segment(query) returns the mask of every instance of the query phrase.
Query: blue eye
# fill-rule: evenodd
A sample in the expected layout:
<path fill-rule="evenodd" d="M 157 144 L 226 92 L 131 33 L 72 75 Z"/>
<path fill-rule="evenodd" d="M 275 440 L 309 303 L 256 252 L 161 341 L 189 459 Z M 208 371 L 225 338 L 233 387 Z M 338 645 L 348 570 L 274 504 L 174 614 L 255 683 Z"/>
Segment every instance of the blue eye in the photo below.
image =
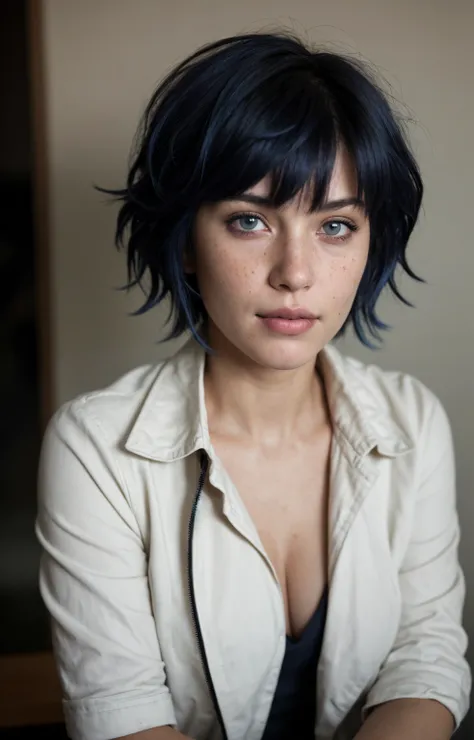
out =
<path fill-rule="evenodd" d="M 321 227 L 320 235 L 330 243 L 342 243 L 350 239 L 352 234 L 358 230 L 358 226 L 352 222 L 340 219 L 334 219 L 325 222 Z"/>
<path fill-rule="evenodd" d="M 336 237 L 347 236 L 348 232 L 351 231 L 350 227 L 347 223 L 340 221 L 329 221 L 323 225 L 324 232 L 327 236 Z"/>
<path fill-rule="evenodd" d="M 250 232 L 260 231 L 266 228 L 262 221 L 258 216 L 251 214 L 239 214 L 241 215 L 236 215 L 229 220 L 229 224 L 235 231 L 251 233 Z"/>
<path fill-rule="evenodd" d="M 241 225 L 244 230 L 255 230 L 255 229 L 259 222 L 259 218 L 252 216 L 245 216 L 238 219 L 239 224 Z"/>

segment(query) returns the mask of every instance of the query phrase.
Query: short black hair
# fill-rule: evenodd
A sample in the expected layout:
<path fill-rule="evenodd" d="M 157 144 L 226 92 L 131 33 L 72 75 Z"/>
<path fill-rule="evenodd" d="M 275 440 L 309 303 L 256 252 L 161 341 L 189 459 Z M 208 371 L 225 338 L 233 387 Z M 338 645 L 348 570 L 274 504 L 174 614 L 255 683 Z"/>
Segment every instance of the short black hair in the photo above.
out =
<path fill-rule="evenodd" d="M 116 243 L 127 250 L 128 286 L 141 285 L 147 300 L 136 313 L 143 313 L 169 296 L 171 303 L 169 339 L 189 330 L 204 344 L 197 327 L 207 315 L 194 277 L 185 275 L 183 256 L 191 248 L 194 218 L 201 205 L 244 193 L 267 175 L 271 176 L 271 198 L 276 207 L 296 196 L 308 182 L 313 183 L 313 209 L 324 203 L 339 146 L 343 145 L 353 159 L 357 175 L 358 196 L 363 200 L 370 224 L 371 237 L 368 261 L 350 313 L 340 333 L 352 322 L 356 335 L 366 345 L 373 346 L 371 339 L 380 340 L 380 330 L 389 328 L 376 314 L 375 305 L 386 284 L 399 299 L 410 305 L 401 294 L 394 279 L 397 264 L 414 279 L 419 280 L 406 262 L 406 246 L 418 217 L 423 191 L 421 175 L 407 141 L 405 129 L 367 66 L 357 60 L 323 50 L 312 50 L 295 37 L 282 33 L 255 33 L 226 38 L 202 47 L 173 69 L 156 89 L 146 109 L 136 140 L 136 146 L 125 188 L 110 192 L 122 201 L 117 222 Z"/>

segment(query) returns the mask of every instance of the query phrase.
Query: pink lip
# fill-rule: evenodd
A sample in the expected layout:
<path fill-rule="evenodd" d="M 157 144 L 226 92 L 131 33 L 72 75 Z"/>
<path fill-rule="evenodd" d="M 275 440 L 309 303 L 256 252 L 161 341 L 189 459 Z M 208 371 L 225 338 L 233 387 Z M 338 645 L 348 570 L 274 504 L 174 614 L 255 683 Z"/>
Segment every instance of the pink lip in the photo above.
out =
<path fill-rule="evenodd" d="M 260 318 L 278 318 L 292 320 L 304 319 L 316 321 L 317 316 L 305 309 L 300 307 L 291 308 L 289 307 L 284 307 L 272 311 L 259 314 Z"/>
<path fill-rule="evenodd" d="M 267 329 L 273 332 L 289 336 L 296 336 L 302 334 L 311 329 L 317 319 L 315 315 L 304 309 L 300 308 L 290 309 L 292 308 L 283 308 L 271 312 L 259 315 L 260 320 L 263 322 Z"/>

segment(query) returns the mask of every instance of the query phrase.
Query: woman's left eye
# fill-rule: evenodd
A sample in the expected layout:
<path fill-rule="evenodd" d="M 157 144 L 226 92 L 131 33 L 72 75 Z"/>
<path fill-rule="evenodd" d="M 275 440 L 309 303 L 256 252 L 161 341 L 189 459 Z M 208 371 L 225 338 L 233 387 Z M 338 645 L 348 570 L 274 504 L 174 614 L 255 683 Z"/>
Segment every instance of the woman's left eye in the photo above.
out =
<path fill-rule="evenodd" d="M 343 240 L 349 237 L 352 232 L 356 231 L 357 227 L 353 224 L 344 221 L 336 220 L 326 222 L 322 227 L 324 235 L 337 239 Z"/>
<path fill-rule="evenodd" d="M 266 228 L 265 225 L 258 216 L 251 214 L 241 214 L 233 217 L 228 221 L 229 225 L 236 231 L 250 233 L 262 230 Z"/>

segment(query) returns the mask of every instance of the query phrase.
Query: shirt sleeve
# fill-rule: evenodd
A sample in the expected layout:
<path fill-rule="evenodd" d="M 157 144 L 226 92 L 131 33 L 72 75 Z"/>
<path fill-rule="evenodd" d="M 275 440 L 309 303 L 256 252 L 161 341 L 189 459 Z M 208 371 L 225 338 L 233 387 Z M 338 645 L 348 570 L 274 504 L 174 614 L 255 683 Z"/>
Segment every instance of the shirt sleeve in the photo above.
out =
<path fill-rule="evenodd" d="M 68 733 L 73 740 L 107 740 L 161 725 L 172 725 L 176 722 L 170 695 L 165 682 L 165 669 L 161 656 L 148 586 L 146 552 L 116 463 L 117 455 L 110 443 L 105 443 L 98 420 L 87 415 L 80 401 L 61 409 L 50 423 L 43 442 L 39 471 L 39 498 L 36 532 L 42 548 L 40 572 L 40 590 L 52 621 L 53 647 L 63 692 L 63 706 Z"/>
<path fill-rule="evenodd" d="M 369 694 L 363 711 L 364 717 L 370 708 L 394 699 L 407 698 L 423 698 L 437 700 L 450 710 L 457 727 L 468 710 L 471 679 L 468 665 L 464 657 L 468 640 L 462 626 L 462 613 L 465 591 L 464 579 L 458 560 L 459 526 L 456 508 L 454 455 L 449 422 L 440 403 L 435 401 L 430 420 L 421 437 L 424 441 L 420 450 L 420 473 L 410 539 L 399 573 L 399 584 L 402 601 L 402 615 L 396 640 Z"/>

